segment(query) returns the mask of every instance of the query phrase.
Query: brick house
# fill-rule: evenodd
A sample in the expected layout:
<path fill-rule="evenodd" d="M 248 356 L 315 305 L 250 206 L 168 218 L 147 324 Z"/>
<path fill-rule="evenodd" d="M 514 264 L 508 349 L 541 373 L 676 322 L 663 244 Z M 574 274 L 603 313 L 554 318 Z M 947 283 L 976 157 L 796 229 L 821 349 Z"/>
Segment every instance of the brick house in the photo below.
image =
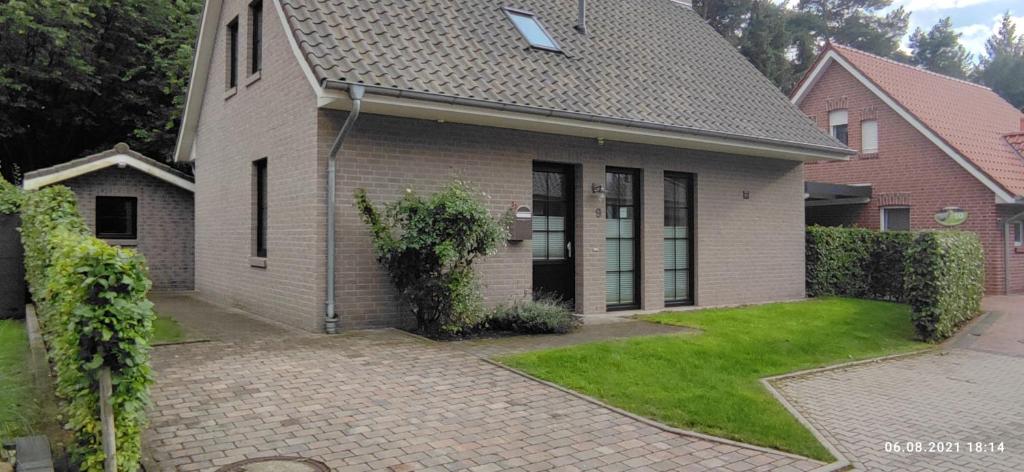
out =
<path fill-rule="evenodd" d="M 113 245 L 136 248 L 146 259 L 154 290 L 192 290 L 194 286 L 194 216 L 193 199 L 194 185 L 191 176 L 129 149 L 123 142 L 109 150 L 54 166 L 25 173 L 23 187 L 29 191 L 56 184 L 64 185 L 75 193 L 80 214 L 95 236 Z"/>
<path fill-rule="evenodd" d="M 502 4 L 480 0 L 419 3 L 345 0 L 209 0 L 204 10 L 191 84 L 175 156 L 196 166 L 196 289 L 203 296 L 311 331 L 402 325 L 409 322 L 386 275 L 375 260 L 367 227 L 360 221 L 353 204 L 353 190 L 364 187 L 375 202 L 394 200 L 408 189 L 426 194 L 459 177 L 485 190 L 495 214 L 512 206 L 532 209 L 532 231 L 477 266 L 490 304 L 539 291 L 556 292 L 584 315 L 616 309 L 657 309 L 676 304 L 719 305 L 804 297 L 803 161 L 846 158 L 851 151 L 820 131 L 685 3 L 669 0 L 579 3 L 520 0 Z"/>
<path fill-rule="evenodd" d="M 826 48 L 790 98 L 819 125 L 859 152 L 849 161 L 810 163 L 804 167 L 808 186 L 824 183 L 869 188 L 869 192 L 832 199 L 809 190 L 807 224 L 860 226 L 875 229 L 961 229 L 979 234 L 986 252 L 986 289 L 989 294 L 1024 293 L 1024 154 L 1024 115 L 986 87 L 947 77 L 835 44 Z"/>

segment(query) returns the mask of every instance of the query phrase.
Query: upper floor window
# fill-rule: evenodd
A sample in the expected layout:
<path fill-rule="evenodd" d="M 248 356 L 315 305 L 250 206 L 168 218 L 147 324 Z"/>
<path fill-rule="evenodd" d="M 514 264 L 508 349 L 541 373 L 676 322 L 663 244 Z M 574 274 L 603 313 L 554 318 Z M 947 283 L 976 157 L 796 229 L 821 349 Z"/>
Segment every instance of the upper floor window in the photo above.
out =
<path fill-rule="evenodd" d="M 95 209 L 96 225 L 96 237 L 103 239 L 137 239 L 137 198 L 129 197 L 97 196 Z"/>
<path fill-rule="evenodd" d="M 250 19 L 249 24 L 250 28 L 249 39 L 249 75 L 254 74 L 260 71 L 262 67 L 262 25 L 263 21 L 262 0 L 256 0 L 249 5 L 249 15 Z"/>
<path fill-rule="evenodd" d="M 238 82 L 238 21 L 237 17 L 227 24 L 226 42 L 227 58 L 227 71 L 226 76 L 228 89 L 235 88 Z"/>
<path fill-rule="evenodd" d="M 505 11 L 508 16 L 522 36 L 529 42 L 532 47 L 554 51 L 560 51 L 560 48 L 539 21 L 533 14 L 523 11 L 506 8 Z"/>
<path fill-rule="evenodd" d="M 844 144 L 849 144 L 848 133 L 848 111 L 844 109 L 829 111 L 829 122 L 830 132 L 832 136 Z"/>
<path fill-rule="evenodd" d="M 861 152 L 865 154 L 872 154 L 878 152 L 878 122 L 875 120 L 865 120 L 861 122 Z"/>

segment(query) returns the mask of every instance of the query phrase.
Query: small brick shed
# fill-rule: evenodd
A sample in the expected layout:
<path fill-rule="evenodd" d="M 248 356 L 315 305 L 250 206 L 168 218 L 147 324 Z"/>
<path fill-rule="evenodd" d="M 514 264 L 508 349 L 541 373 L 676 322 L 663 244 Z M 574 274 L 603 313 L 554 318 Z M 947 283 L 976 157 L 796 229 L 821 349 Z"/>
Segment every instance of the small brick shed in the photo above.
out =
<path fill-rule="evenodd" d="M 120 143 L 112 149 L 54 166 L 26 173 L 23 185 L 27 191 L 58 184 L 69 187 L 77 196 L 79 213 L 96 236 L 113 245 L 135 248 L 146 258 L 154 290 L 192 290 L 194 286 L 194 185 L 192 176 L 129 149 L 126 144 Z"/>

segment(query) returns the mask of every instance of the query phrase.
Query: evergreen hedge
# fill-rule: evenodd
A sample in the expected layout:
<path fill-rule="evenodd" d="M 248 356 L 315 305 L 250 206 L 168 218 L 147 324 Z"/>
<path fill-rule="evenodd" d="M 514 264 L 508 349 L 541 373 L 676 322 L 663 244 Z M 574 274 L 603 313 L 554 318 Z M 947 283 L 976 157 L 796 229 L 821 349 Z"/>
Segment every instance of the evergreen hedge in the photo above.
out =
<path fill-rule="evenodd" d="M 902 302 L 911 305 L 914 323 L 920 338 L 929 341 L 939 341 L 953 335 L 958 327 L 978 314 L 984 290 L 984 257 L 980 241 L 974 233 L 954 231 L 900 232 L 878 232 L 865 229 L 812 226 L 807 228 L 806 286 L 809 297 L 834 295 Z"/>
<path fill-rule="evenodd" d="M 26 276 L 57 378 L 57 393 L 62 399 L 62 409 L 69 429 L 75 437 L 70 450 L 81 471 L 102 471 L 105 457 L 102 446 L 97 374 L 102 366 L 110 367 L 113 381 L 113 408 L 116 418 L 117 462 L 119 471 L 138 471 L 149 386 L 152 382 L 149 353 L 154 314 L 146 295 L 151 286 L 144 259 L 133 250 L 113 247 L 91 236 L 77 210 L 74 195 L 65 187 L 55 186 L 25 194 L 22 210 L 22 239 L 25 250 Z"/>
<path fill-rule="evenodd" d="M 0 214 L 13 214 L 19 212 L 23 198 L 23 194 L 19 188 L 7 181 L 0 175 Z"/>

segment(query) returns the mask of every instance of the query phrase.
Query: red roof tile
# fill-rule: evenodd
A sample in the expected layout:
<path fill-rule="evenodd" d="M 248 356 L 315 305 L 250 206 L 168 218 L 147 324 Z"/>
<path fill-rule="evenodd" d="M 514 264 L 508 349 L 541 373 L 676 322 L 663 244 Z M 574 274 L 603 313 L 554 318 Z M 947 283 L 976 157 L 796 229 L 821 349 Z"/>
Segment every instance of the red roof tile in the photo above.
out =
<path fill-rule="evenodd" d="M 1018 153 L 1024 146 L 1024 114 L 986 87 L 934 73 L 847 47 L 833 44 L 832 48 L 872 82 L 980 170 L 1010 193 L 1019 196 L 1024 196 L 1024 157 Z M 1012 142 L 1010 134 L 1018 136 Z"/>
<path fill-rule="evenodd" d="M 1006 141 L 1024 158 L 1024 131 L 1016 133 L 1012 133 L 1005 136 Z M 1024 123 L 1022 123 L 1022 127 L 1024 127 Z"/>

